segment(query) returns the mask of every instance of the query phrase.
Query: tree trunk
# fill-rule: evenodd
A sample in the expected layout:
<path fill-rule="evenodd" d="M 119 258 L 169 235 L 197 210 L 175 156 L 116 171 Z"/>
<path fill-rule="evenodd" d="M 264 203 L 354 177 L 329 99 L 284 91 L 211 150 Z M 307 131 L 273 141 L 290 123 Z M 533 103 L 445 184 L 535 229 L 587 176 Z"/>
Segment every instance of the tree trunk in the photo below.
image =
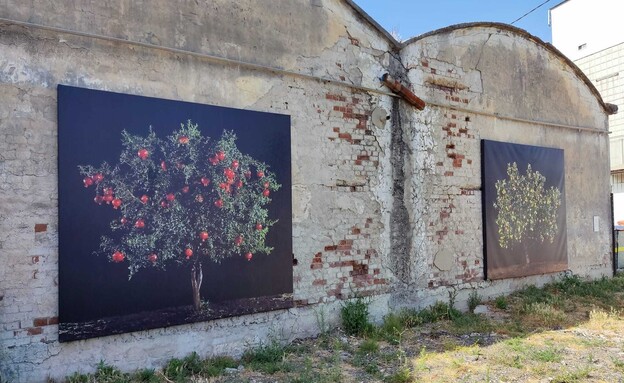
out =
<path fill-rule="evenodd" d="M 195 311 L 200 311 L 201 307 L 201 299 L 200 290 L 203 278 L 201 262 L 193 265 L 191 272 L 191 280 L 193 292 L 193 304 Z"/>

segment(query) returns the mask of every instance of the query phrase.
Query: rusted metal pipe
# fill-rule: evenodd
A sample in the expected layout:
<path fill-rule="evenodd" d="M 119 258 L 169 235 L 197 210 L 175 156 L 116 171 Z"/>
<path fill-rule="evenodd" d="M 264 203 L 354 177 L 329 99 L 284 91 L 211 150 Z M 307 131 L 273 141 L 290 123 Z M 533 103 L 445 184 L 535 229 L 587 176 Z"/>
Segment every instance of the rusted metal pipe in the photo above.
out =
<path fill-rule="evenodd" d="M 395 93 L 399 95 L 409 103 L 415 107 L 419 110 L 423 110 L 427 104 L 423 100 L 418 97 L 407 87 L 402 84 L 387 73 L 385 73 L 381 78 L 382 82 Z"/>

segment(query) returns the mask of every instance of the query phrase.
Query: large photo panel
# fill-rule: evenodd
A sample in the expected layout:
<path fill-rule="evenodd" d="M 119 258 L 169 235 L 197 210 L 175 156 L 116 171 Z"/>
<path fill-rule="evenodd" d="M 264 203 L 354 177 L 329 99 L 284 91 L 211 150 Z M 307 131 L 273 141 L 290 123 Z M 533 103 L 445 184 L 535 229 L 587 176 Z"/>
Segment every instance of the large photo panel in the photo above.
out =
<path fill-rule="evenodd" d="M 63 342 L 292 307 L 291 145 L 289 116 L 115 93 L 65 86 L 58 86 L 59 206 L 59 340 Z"/>
<path fill-rule="evenodd" d="M 482 140 L 483 225 L 484 229 L 485 273 L 487 279 L 499 279 L 557 272 L 567 270 L 567 243 L 566 224 L 564 154 L 563 150 L 559 149 Z"/>

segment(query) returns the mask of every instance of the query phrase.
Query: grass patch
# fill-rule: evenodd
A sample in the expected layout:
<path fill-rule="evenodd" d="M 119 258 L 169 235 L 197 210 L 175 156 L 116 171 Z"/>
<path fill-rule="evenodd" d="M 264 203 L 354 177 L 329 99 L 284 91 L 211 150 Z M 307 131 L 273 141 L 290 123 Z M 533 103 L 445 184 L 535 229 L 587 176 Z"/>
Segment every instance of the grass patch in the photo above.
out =
<path fill-rule="evenodd" d="M 574 383 L 583 381 L 585 379 L 589 378 L 591 370 L 588 366 L 583 368 L 572 371 L 564 372 L 555 376 L 551 382 L 554 383 Z"/>
<path fill-rule="evenodd" d="M 534 302 L 525 305 L 522 309 L 525 315 L 525 319 L 526 323 L 531 324 L 536 327 L 544 327 L 551 328 L 557 325 L 565 324 L 566 318 L 566 314 L 551 304 L 539 302 Z"/>
<path fill-rule="evenodd" d="M 132 373 L 124 373 L 101 361 L 93 374 L 73 374 L 66 379 L 70 383 L 192 382 L 225 380 L 235 382 L 251 381 L 255 379 L 295 383 L 327 383 L 347 381 L 383 381 L 387 383 L 425 381 L 437 382 L 466 381 L 539 381 L 549 377 L 551 382 L 581 382 L 590 378 L 597 381 L 618 381 L 624 379 L 624 360 L 617 351 L 624 350 L 624 342 L 619 335 L 624 332 L 624 276 L 588 282 L 572 275 L 540 288 L 532 286 L 509 296 L 500 296 L 490 303 L 498 309 L 507 311 L 503 316 L 495 311 L 491 317 L 460 312 L 453 307 L 454 295 L 450 294 L 448 303 L 438 302 L 422 310 L 402 310 L 385 316 L 382 325 L 375 327 L 369 321 L 369 305 L 367 299 L 357 298 L 343 304 L 341 315 L 345 332 L 360 338 L 331 332 L 323 314 L 317 314 L 318 327 L 322 334 L 319 338 L 298 341 L 293 345 L 285 347 L 274 341 L 247 351 L 240 360 L 224 357 L 205 359 L 193 354 L 181 359 L 172 359 L 160 370 L 143 370 Z M 213 378 L 224 374 L 225 368 L 235 368 L 242 363 L 246 368 L 226 378 Z M 470 295 L 469 309 L 473 308 L 481 299 L 474 290 Z"/>
<path fill-rule="evenodd" d="M 508 302 L 506 297 L 504 296 L 500 296 L 495 299 L 494 304 L 496 308 L 502 310 L 506 310 L 508 307 Z"/>
<path fill-rule="evenodd" d="M 561 350 L 552 347 L 548 347 L 544 349 L 532 351 L 531 355 L 531 359 L 538 362 L 553 363 L 559 363 L 562 359 L 562 355 Z"/>
<path fill-rule="evenodd" d="M 291 367 L 284 359 L 286 352 L 285 348 L 276 341 L 271 341 L 271 342 L 260 346 L 254 349 L 246 351 L 241 358 L 241 362 L 248 368 L 269 374 L 273 374 L 280 371 L 285 372 L 290 371 Z"/>
<path fill-rule="evenodd" d="M 379 350 L 379 346 L 378 342 L 374 339 L 365 339 L 360 345 L 358 351 L 358 353 L 363 354 L 374 354 L 378 352 Z"/>
<path fill-rule="evenodd" d="M 417 314 L 419 319 L 421 323 L 431 323 L 443 320 L 451 320 L 462 315 L 458 310 L 448 304 L 438 301 L 433 305 L 428 308 L 422 310 Z"/>
<path fill-rule="evenodd" d="M 412 382 L 412 374 L 409 368 L 401 368 L 395 373 L 389 376 L 384 379 L 384 382 L 391 383 L 408 383 Z"/>

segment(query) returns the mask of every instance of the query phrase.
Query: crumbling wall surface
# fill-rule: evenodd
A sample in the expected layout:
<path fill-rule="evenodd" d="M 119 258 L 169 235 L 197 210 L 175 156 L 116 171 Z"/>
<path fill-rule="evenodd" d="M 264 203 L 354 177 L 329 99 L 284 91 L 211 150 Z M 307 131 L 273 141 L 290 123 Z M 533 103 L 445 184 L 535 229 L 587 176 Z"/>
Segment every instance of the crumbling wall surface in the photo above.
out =
<path fill-rule="evenodd" d="M 481 193 L 480 139 L 486 139 L 564 149 L 569 269 L 575 274 L 593 276 L 609 274 L 611 269 L 608 146 L 606 112 L 600 101 L 584 81 L 562 57 L 535 39 L 512 27 L 468 25 L 435 32 L 407 43 L 400 54 L 414 92 L 429 103 L 425 111 L 406 109 L 405 140 L 410 149 L 406 167 L 406 203 L 412 213 L 410 220 L 414 234 L 411 257 L 414 283 L 412 287 L 395 295 L 395 303 L 424 305 L 436 299 L 446 299 L 446 290 L 457 289 L 465 298 L 469 288 L 482 287 L 481 295 L 492 296 L 509 292 L 529 283 L 543 284 L 555 276 L 549 275 L 490 282 L 484 281 Z M 593 223 L 595 215 L 600 221 L 599 229 L 595 233 Z"/>
<path fill-rule="evenodd" d="M 380 88 L 378 78 L 393 61 L 390 42 L 344 2 L 338 0 L 261 2 L 250 1 L 172 2 L 162 0 L 148 5 L 121 1 L 87 2 L 78 6 L 72 1 L 3 2 L 0 17 L 20 22 L 0 22 L 0 168 L 0 264 L 0 381 L 39 382 L 51 377 L 57 379 L 71 373 L 92 371 L 100 359 L 126 370 L 161 366 L 166 360 L 196 351 L 201 355 L 236 354 L 273 336 L 284 340 L 317 334 L 322 316 L 329 326 L 338 323 L 340 300 L 357 295 L 371 296 L 371 312 L 378 320 L 387 310 L 387 293 L 393 277 L 386 265 L 390 243 L 388 229 L 391 201 L 390 128 L 371 124 L 370 113 L 378 105 L 390 111 L 392 100 L 385 92 L 368 91 L 359 87 Z M 65 343 L 58 343 L 57 99 L 56 86 L 60 84 L 291 115 L 293 197 L 294 309 Z M 251 67 L 244 61 L 274 68 Z M 298 75 L 321 76 L 331 82 Z"/>

